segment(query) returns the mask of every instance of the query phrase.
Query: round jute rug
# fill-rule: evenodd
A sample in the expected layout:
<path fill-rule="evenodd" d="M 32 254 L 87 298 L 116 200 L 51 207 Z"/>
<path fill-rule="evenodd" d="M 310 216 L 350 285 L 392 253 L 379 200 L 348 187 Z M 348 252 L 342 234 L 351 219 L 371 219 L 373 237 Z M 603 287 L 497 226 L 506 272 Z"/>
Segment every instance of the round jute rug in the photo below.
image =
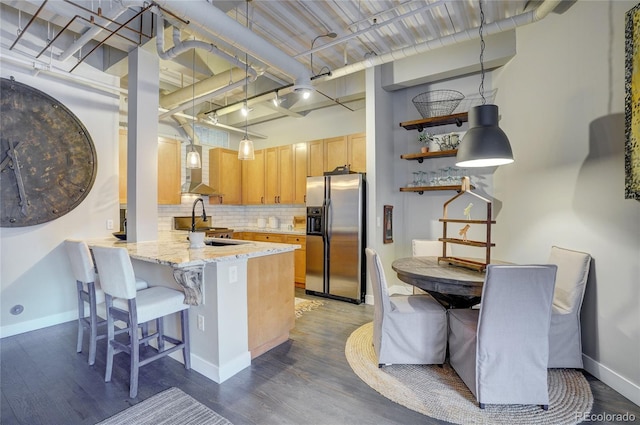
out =
<path fill-rule="evenodd" d="M 372 343 L 373 323 L 371 322 L 355 330 L 347 340 L 345 350 L 346 357 L 353 370 L 365 383 L 390 400 L 430 417 L 458 424 L 523 424 L 550 425 L 575 424 L 579 422 L 578 417 L 585 417 L 577 413 L 590 413 L 593 403 L 593 398 L 590 387 L 586 379 L 580 371 L 565 369 L 551 369 L 548 375 L 550 404 L 548 412 L 535 405 L 487 405 L 484 410 L 479 409 L 474 396 L 450 366 L 446 363 L 442 368 L 435 365 L 392 365 L 378 368 L 376 356 Z"/>

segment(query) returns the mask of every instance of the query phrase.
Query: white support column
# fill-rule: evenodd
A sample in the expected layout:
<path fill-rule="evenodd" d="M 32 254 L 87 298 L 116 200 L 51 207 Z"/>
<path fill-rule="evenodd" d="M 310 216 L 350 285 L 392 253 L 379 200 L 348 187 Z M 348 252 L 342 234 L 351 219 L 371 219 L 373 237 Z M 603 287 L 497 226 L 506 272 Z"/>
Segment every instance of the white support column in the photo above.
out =
<path fill-rule="evenodd" d="M 127 188 L 127 240 L 134 242 L 156 240 L 158 236 L 158 226 L 157 188 L 158 174 L 157 166 L 158 150 L 158 117 L 157 113 L 159 104 L 159 60 L 156 54 L 147 52 L 140 47 L 129 53 L 128 97 Z"/>

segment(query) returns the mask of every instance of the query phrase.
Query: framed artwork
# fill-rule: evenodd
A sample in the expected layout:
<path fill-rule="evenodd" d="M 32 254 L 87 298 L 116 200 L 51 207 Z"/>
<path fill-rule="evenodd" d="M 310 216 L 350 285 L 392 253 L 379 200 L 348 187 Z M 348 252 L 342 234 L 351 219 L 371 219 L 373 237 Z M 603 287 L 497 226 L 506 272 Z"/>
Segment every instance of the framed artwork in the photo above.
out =
<path fill-rule="evenodd" d="M 625 38 L 625 199 L 635 199 L 640 201 L 640 3 L 626 13 Z"/>
<path fill-rule="evenodd" d="M 393 206 L 389 205 L 384 205 L 384 234 L 383 243 L 387 244 L 393 242 L 393 227 L 392 222 Z"/>

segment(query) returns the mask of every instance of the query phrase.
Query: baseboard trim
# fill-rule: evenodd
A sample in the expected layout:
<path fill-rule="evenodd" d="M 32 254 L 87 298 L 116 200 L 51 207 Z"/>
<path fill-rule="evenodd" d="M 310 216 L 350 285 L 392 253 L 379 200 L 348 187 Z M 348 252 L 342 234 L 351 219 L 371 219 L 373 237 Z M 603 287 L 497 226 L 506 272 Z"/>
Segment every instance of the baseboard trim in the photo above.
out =
<path fill-rule="evenodd" d="M 61 313 L 40 318 L 9 325 L 0 326 L 0 339 L 48 327 L 64 323 L 75 320 L 77 320 L 78 316 L 77 310 Z"/>
<path fill-rule="evenodd" d="M 191 353 L 191 368 L 217 383 L 222 383 L 242 370 L 251 365 L 251 356 L 249 350 L 247 352 L 237 357 L 223 366 L 218 366 L 210 362 L 195 354 Z"/>
<path fill-rule="evenodd" d="M 583 355 L 583 361 L 585 370 L 635 404 L 640 406 L 640 386 L 630 381 L 616 372 L 584 354 Z"/>

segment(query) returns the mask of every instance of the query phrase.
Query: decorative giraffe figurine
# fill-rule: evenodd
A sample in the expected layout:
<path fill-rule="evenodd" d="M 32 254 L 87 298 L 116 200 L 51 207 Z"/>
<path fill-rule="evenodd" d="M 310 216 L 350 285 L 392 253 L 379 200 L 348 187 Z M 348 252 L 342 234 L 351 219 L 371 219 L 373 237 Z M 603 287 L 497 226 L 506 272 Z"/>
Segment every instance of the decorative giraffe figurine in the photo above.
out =
<path fill-rule="evenodd" d="M 473 207 L 473 203 L 469 203 L 467 207 L 464 209 L 463 213 L 465 217 L 466 220 L 471 220 L 471 208 Z"/>
<path fill-rule="evenodd" d="M 459 230 L 459 234 L 462 238 L 463 241 L 467 241 L 467 231 L 469 230 L 470 226 L 470 224 L 468 224 Z"/>

